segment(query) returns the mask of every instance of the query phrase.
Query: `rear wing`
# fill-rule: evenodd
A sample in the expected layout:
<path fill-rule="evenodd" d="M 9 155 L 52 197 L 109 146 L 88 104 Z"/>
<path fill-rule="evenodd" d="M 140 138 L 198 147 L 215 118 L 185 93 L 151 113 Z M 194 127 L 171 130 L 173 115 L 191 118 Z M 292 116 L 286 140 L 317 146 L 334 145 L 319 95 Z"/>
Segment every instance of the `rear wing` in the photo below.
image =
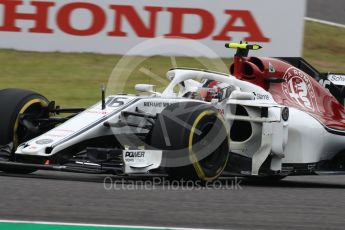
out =
<path fill-rule="evenodd" d="M 343 73 L 328 73 L 324 75 L 327 75 L 327 79 L 333 84 L 339 86 L 345 86 L 345 74 Z"/>

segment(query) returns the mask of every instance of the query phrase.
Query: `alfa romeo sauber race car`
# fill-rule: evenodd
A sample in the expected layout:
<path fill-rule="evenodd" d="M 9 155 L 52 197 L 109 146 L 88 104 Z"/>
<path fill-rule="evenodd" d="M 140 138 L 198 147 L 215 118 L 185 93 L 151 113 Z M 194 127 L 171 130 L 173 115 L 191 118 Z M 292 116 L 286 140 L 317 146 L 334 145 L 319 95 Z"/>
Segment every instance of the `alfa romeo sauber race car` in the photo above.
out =
<path fill-rule="evenodd" d="M 137 91 L 144 92 L 140 95 L 120 94 L 108 96 L 102 91 L 101 101 L 86 109 L 79 108 L 67 109 L 60 108 L 40 94 L 28 90 L 16 89 L 5 89 L 0 91 L 0 145 L 0 171 L 13 173 L 29 173 L 39 170 L 50 170 L 85 173 L 113 174 L 122 176 L 133 175 L 157 175 L 206 181 L 212 181 L 221 176 L 237 175 L 254 178 L 280 179 L 287 176 L 305 175 L 340 174 L 345 173 L 345 112 L 344 108 L 345 88 L 345 76 L 338 74 L 322 74 L 301 58 L 282 58 L 248 57 L 249 50 L 255 50 L 262 47 L 243 43 L 228 43 L 225 47 L 237 49 L 229 74 L 200 69 L 176 68 L 169 70 L 167 74 L 170 83 L 163 92 L 156 92 L 153 85 L 139 84 L 135 86 Z"/>

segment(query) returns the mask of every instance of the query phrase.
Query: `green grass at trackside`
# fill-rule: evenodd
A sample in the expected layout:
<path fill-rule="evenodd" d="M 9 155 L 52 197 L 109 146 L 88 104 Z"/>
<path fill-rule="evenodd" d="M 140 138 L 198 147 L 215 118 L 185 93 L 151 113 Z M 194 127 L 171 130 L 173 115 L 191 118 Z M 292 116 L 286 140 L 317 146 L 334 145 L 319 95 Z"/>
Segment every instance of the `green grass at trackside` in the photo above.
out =
<path fill-rule="evenodd" d="M 50 99 L 57 101 L 57 103 L 63 106 L 88 106 L 100 99 L 100 87 L 102 83 L 107 83 L 114 67 L 121 57 L 116 55 L 77 54 L 48 53 L 21 52 L 10 50 L 0 50 L 0 88 L 24 88 L 33 90 L 41 93 Z M 170 59 L 163 57 L 153 57 L 138 66 L 143 67 L 160 76 L 166 82 L 165 73 L 171 66 Z M 139 72 L 138 68 L 132 72 L 132 76 L 127 80 L 125 89 L 117 89 L 116 92 L 124 91 L 134 93 L 134 88 L 135 83 L 151 83 L 157 85 L 162 85 L 161 83 L 154 80 Z M 186 58 L 178 58 L 179 66 L 201 67 L 197 60 Z M 140 57 L 133 57 L 132 63 L 139 61 Z M 115 75 L 116 79 L 121 80 L 123 77 Z M 125 71 L 131 70 L 129 66 Z"/>
<path fill-rule="evenodd" d="M 304 58 L 308 60 L 311 64 L 318 68 L 322 72 L 338 72 L 345 73 L 345 29 L 326 25 L 313 22 L 307 22 L 306 24 L 305 31 L 304 50 L 303 54 Z"/>
<path fill-rule="evenodd" d="M 148 83 L 162 86 L 165 80 L 165 74 L 168 69 L 172 67 L 170 58 L 166 57 L 153 57 L 141 63 L 139 67 L 132 71 L 132 67 L 138 62 L 140 62 L 140 57 L 135 57 L 130 61 L 130 65 L 125 68 L 119 69 L 115 74 L 111 74 L 113 69 L 122 57 L 117 55 L 81 54 L 46 53 L 26 52 L 22 52 L 11 50 L 0 50 L 0 88 L 8 88 L 10 87 L 31 89 L 39 92 L 63 106 L 87 106 L 92 104 L 99 99 L 99 89 L 101 84 L 108 82 L 109 76 L 113 76 L 120 80 L 131 70 L 131 76 L 126 82 L 124 89 L 117 87 L 118 83 L 113 85 L 115 91 L 125 91 L 133 93 L 133 87 L 135 83 Z M 312 22 L 307 22 L 305 30 L 304 57 L 314 65 L 321 71 L 326 72 L 330 71 L 335 72 L 345 72 L 345 45 L 344 41 L 345 37 L 345 29 L 320 24 Z M 177 57 L 177 66 L 201 68 L 205 68 L 204 61 L 210 64 L 210 68 L 220 71 L 227 72 L 227 68 L 219 67 L 221 60 L 196 59 Z M 144 68 L 160 76 L 163 81 L 158 81 L 145 75 L 139 69 Z M 228 66 L 230 60 L 223 60 Z"/>

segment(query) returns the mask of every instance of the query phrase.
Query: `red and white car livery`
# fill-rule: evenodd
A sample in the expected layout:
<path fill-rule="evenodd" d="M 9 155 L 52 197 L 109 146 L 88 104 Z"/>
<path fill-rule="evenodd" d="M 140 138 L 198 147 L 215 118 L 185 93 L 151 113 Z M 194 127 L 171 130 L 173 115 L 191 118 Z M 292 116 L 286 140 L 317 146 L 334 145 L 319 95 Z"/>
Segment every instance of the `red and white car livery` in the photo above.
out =
<path fill-rule="evenodd" d="M 155 92 L 153 85 L 137 84 L 136 89 L 150 95 L 114 95 L 107 97 L 88 109 L 60 109 L 40 95 L 31 92 L 19 90 L 1 90 L 0 105 L 6 97 L 15 93 L 19 95 L 13 101 L 16 105 L 7 115 L 8 139 L 2 139 L 0 171 L 31 172 L 38 169 L 93 173 L 113 173 L 118 175 L 139 174 L 169 175 L 175 178 L 189 178 L 211 181 L 226 175 L 238 175 L 264 178 L 277 179 L 292 175 L 329 174 L 344 174 L 345 152 L 345 113 L 343 102 L 345 97 L 344 78 L 341 74 L 321 74 L 302 58 L 282 58 L 248 57 L 248 50 L 262 48 L 256 45 L 230 43 L 226 47 L 238 49 L 229 74 L 197 69 L 179 68 L 171 69 L 167 74 L 170 83 L 163 92 Z M 75 112 L 72 116 L 61 118 L 51 116 L 52 113 Z M 7 130 L 3 124 L 0 129 Z"/>

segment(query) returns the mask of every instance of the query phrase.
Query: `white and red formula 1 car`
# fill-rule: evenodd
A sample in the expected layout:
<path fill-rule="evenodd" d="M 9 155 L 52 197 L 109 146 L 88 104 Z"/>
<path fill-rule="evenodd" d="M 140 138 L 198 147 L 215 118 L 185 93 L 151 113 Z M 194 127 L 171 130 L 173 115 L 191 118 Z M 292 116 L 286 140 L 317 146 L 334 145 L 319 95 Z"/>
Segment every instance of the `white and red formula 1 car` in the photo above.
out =
<path fill-rule="evenodd" d="M 135 86 L 138 91 L 145 92 L 145 95 L 122 95 L 103 96 L 101 101 L 86 109 L 61 109 L 41 95 L 32 91 L 17 89 L 5 89 L 0 91 L 0 108 L 7 108 L 0 111 L 0 159 L 0 170 L 5 172 L 28 173 L 38 170 L 47 170 L 124 175 L 140 174 L 151 175 L 168 175 L 174 178 L 186 178 L 212 181 L 223 175 L 239 175 L 251 177 L 277 179 L 293 175 L 341 174 L 345 172 L 345 112 L 343 104 L 345 96 L 345 76 L 338 74 L 321 74 L 302 58 L 282 58 L 248 57 L 248 51 L 262 48 L 257 45 L 230 43 L 225 47 L 238 49 L 228 74 L 199 69 L 176 68 L 168 71 L 167 76 L 170 82 L 163 92 L 155 92 L 152 85 L 139 84 Z M 72 115 L 63 117 L 55 115 L 61 113 L 72 113 Z"/>

